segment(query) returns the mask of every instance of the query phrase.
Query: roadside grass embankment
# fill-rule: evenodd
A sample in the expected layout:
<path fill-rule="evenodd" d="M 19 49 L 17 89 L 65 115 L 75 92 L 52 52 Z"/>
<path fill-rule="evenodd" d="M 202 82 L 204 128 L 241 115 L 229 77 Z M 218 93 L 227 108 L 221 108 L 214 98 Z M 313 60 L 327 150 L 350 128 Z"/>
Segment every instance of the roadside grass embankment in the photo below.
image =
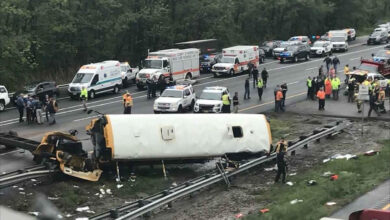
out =
<path fill-rule="evenodd" d="M 283 184 L 277 184 L 269 190 L 257 192 L 257 201 L 265 202 L 269 204 L 258 209 L 255 214 L 248 215 L 245 219 L 276 219 L 280 220 L 299 219 L 319 219 L 322 217 L 329 216 L 335 211 L 339 209 L 361 195 L 371 190 L 384 181 L 390 178 L 390 169 L 389 165 L 390 151 L 390 140 L 379 141 L 383 146 L 379 154 L 371 156 L 358 155 L 358 159 L 343 159 L 333 160 L 323 164 L 318 164 L 311 169 L 303 173 L 299 173 L 295 176 L 288 176 L 286 181 L 291 181 L 295 185 L 291 186 Z M 331 181 L 329 176 L 324 178 L 323 174 L 328 171 L 339 176 L 337 180 Z M 307 180 L 314 180 L 318 183 L 315 185 L 308 185 Z M 263 214 L 258 211 L 266 208 L 270 211 Z M 337 205 L 329 206 L 325 205 L 328 202 L 335 202 Z M 292 204 L 290 202 L 296 199 L 303 201 Z"/>

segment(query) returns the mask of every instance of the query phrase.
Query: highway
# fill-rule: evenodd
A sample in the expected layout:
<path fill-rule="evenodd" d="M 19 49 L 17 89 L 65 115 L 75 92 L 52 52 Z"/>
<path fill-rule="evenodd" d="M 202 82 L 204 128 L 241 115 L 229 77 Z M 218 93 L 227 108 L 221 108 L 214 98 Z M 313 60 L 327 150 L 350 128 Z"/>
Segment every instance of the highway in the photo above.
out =
<path fill-rule="evenodd" d="M 301 61 L 297 63 L 281 63 L 277 60 L 267 59 L 264 64 L 260 64 L 259 71 L 266 67 L 270 75 L 267 86 L 263 94 L 263 101 L 258 101 L 257 90 L 252 89 L 252 79 L 251 82 L 251 100 L 243 100 L 244 86 L 244 82 L 247 74 L 240 75 L 233 77 L 225 77 L 215 78 L 210 74 L 202 74 L 195 85 L 193 86 L 198 96 L 204 87 L 211 86 L 227 86 L 232 96 L 237 90 L 240 98 L 240 113 L 257 113 L 269 110 L 274 107 L 274 98 L 273 91 L 276 85 L 285 82 L 288 84 L 288 88 L 286 105 L 286 111 L 289 111 L 289 104 L 298 102 L 306 98 L 306 80 L 308 76 L 316 76 L 318 73 L 318 68 L 323 62 L 323 58 L 313 58 L 308 61 Z M 87 139 L 83 141 L 87 150 L 91 150 L 91 146 L 84 131 L 84 127 L 97 115 L 93 114 L 89 115 L 82 111 L 82 107 L 79 101 L 65 97 L 59 98 L 58 102 L 60 109 L 56 116 L 57 124 L 50 126 L 48 124 L 40 125 L 29 125 L 25 122 L 20 124 L 18 121 L 18 113 L 16 109 L 12 108 L 0 113 L 0 132 L 5 132 L 11 130 L 16 131 L 20 136 L 36 140 L 40 140 L 45 132 L 54 130 L 63 131 L 74 129 L 79 130 L 79 139 Z M 366 37 L 360 37 L 355 41 L 350 43 L 349 51 L 344 53 L 334 53 L 339 57 L 341 64 L 339 68 L 339 77 L 343 82 L 344 76 L 341 72 L 345 64 L 349 64 L 351 68 L 359 65 L 361 57 L 370 57 L 371 54 L 384 47 L 384 45 L 379 45 L 369 46 L 362 44 L 366 42 Z M 116 114 L 120 114 L 123 112 L 122 97 L 123 88 L 119 94 L 108 94 L 99 96 L 95 99 L 88 101 L 88 107 L 103 113 Z M 29 152 L 21 153 L 19 149 L 14 151 L 0 154 L 0 172 L 9 171 L 24 167 L 33 164 Z M 126 89 L 133 94 L 134 104 L 132 111 L 133 114 L 153 114 L 153 99 L 147 100 L 146 95 L 146 91 L 138 91 L 134 85 Z"/>

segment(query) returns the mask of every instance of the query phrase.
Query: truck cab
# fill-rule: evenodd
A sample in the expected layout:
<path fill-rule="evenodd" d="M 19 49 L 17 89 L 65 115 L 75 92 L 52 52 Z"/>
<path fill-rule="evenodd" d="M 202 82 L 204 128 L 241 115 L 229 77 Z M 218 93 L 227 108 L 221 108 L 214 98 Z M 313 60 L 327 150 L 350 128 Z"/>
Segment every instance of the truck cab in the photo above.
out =
<path fill-rule="evenodd" d="M 143 89 L 146 84 L 147 79 L 152 79 L 155 75 L 157 79 L 162 75 L 166 77 L 170 75 L 170 64 L 168 58 L 149 57 L 143 61 L 143 69 L 139 71 L 138 75 L 136 77 L 136 82 L 137 86 L 139 89 Z"/>
<path fill-rule="evenodd" d="M 185 109 L 192 110 L 195 104 L 196 99 L 196 95 L 192 86 L 193 85 L 174 85 L 176 86 L 171 86 L 165 89 L 161 96 L 155 100 L 153 105 L 154 113 L 169 112 L 180 112 L 178 113 L 184 112 Z"/>
<path fill-rule="evenodd" d="M 222 110 L 222 95 L 226 93 L 230 96 L 228 89 L 225 87 L 214 86 L 216 87 L 205 87 L 200 96 L 197 100 L 194 107 L 194 112 L 197 113 L 220 113 Z"/>
<path fill-rule="evenodd" d="M 0 86 L 0 112 L 5 110 L 5 106 L 9 104 L 10 100 L 8 92 L 5 86 L 1 85 Z"/>
<path fill-rule="evenodd" d="M 138 67 L 132 68 L 129 63 L 130 62 L 121 62 L 120 67 L 121 67 L 121 71 L 122 83 L 124 87 L 125 87 L 129 85 L 129 81 L 131 81 L 134 83 L 135 83 L 135 79 L 138 72 L 139 72 L 139 68 Z"/>

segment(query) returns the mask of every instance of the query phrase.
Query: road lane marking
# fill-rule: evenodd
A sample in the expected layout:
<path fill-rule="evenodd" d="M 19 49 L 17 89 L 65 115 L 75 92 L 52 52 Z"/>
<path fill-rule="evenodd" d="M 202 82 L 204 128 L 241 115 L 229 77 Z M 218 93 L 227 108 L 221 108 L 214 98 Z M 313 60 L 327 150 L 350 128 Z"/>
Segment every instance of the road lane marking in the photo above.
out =
<path fill-rule="evenodd" d="M 352 61 L 353 60 L 361 59 L 361 57 L 357 57 L 349 59 Z"/>
<path fill-rule="evenodd" d="M 88 117 L 79 119 L 72 120 L 75 122 L 81 121 L 93 118 L 96 118 L 98 116 L 92 116 Z"/>
<path fill-rule="evenodd" d="M 24 153 L 24 150 L 23 150 L 17 149 L 19 150 L 10 151 L 5 153 L 1 153 L 0 156 L 2 156 L 13 153 L 17 152 L 22 153 Z"/>
<path fill-rule="evenodd" d="M 195 84 L 193 87 L 198 87 L 204 85 L 220 82 L 230 80 L 234 80 L 241 77 L 247 77 L 247 75 L 246 74 L 235 77 L 232 77 L 226 78 L 219 80 L 212 81 L 199 84 Z M 297 66 L 304 64 L 312 63 L 315 62 L 322 61 L 322 59 L 315 59 L 317 60 L 313 60 L 309 61 L 281 67 L 270 69 L 267 71 L 274 71 Z M 340 57 L 367 51 L 372 50 L 379 48 L 383 48 L 382 44 L 381 46 L 372 47 L 352 52 L 345 53 L 340 55 L 337 56 Z M 0 121 L 0 127 L 12 124 L 16 124 L 18 120 L 18 118 L 14 118 L 16 119 L 12 119 L 4 121 Z M 96 101 L 94 102 L 88 103 L 91 104 L 108 101 L 107 100 L 117 99 L 121 96 L 116 96 L 118 97 L 113 97 Z M 93 106 L 89 106 L 92 107 L 97 107 L 111 104 L 122 101 L 123 100 L 117 100 L 119 101 L 109 102 Z M 82 108 L 78 108 L 80 109 L 69 110 L 71 111 L 60 112 L 55 115 L 60 115 L 71 112 L 82 110 Z M 62 108 L 61 110 L 74 108 L 78 107 L 82 107 L 81 103 L 80 105 L 71 106 L 71 107 Z M 138 92 L 132 93 L 133 95 L 143 93 L 146 91 L 140 91 Z M 144 97 L 147 95 L 142 95 L 144 96 L 138 96 L 140 97 Z M 9 122 L 9 123 L 4 124 L 4 122 Z M 272 61 L 275 62 L 279 62 L 277 61 Z"/>
<path fill-rule="evenodd" d="M 312 69 L 317 69 L 319 67 L 311 67 L 313 68 L 309 68 L 304 71 L 314 70 Z"/>
<path fill-rule="evenodd" d="M 295 82 L 288 83 L 287 85 L 290 85 L 299 83 L 299 81 L 295 81 Z"/>

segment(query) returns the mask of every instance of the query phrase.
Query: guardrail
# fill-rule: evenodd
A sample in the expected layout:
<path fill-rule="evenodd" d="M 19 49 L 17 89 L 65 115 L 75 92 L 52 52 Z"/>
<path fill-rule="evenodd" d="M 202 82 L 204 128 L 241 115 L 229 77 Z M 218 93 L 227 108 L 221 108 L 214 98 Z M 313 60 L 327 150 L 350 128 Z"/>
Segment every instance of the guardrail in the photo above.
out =
<path fill-rule="evenodd" d="M 193 193 L 220 181 L 224 180 L 228 182 L 227 178 L 235 175 L 254 167 L 276 158 L 276 154 L 274 153 L 269 156 L 264 156 L 250 161 L 241 165 L 236 170 L 219 173 L 216 171 L 210 173 L 185 182 L 177 186 L 143 199 L 133 202 L 129 204 L 97 215 L 89 218 L 91 220 L 105 219 L 109 217 L 119 219 L 117 220 L 128 219 L 133 219 L 151 212 L 156 209 L 168 204 L 169 207 L 173 201 Z M 337 121 L 337 122 L 327 125 L 319 129 L 314 130 L 311 134 L 301 136 L 297 139 L 289 142 L 288 152 L 294 152 L 298 149 L 307 145 L 311 142 L 318 140 L 323 137 L 328 136 L 332 136 L 338 133 L 347 126 L 348 121 Z M 123 215 L 119 217 L 121 213 L 127 213 Z"/>

